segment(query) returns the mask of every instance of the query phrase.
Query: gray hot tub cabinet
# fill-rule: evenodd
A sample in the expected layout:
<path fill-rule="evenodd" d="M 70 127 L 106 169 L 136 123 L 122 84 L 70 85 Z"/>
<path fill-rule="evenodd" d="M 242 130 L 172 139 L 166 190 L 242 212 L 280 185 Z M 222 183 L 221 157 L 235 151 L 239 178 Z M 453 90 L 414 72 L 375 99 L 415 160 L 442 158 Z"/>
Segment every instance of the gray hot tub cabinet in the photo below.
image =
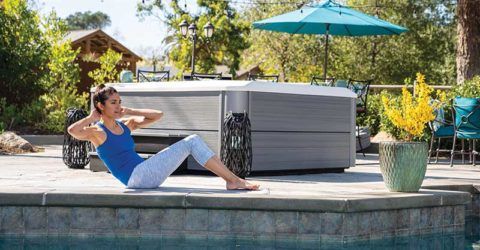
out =
<path fill-rule="evenodd" d="M 274 83 L 250 81 L 223 81 L 213 80 L 209 81 L 160 82 L 111 84 L 120 94 L 124 106 L 134 108 L 148 108 L 162 110 L 164 117 L 147 128 L 141 128 L 139 132 L 166 134 L 198 134 L 217 155 L 221 151 L 221 134 L 223 118 L 228 111 L 239 112 L 247 111 L 251 122 L 252 136 L 252 172 L 285 170 L 342 169 L 355 166 L 355 107 L 356 97 L 354 93 L 345 88 L 314 86 L 298 83 Z M 189 170 L 206 170 L 189 155 L 188 166 Z"/>

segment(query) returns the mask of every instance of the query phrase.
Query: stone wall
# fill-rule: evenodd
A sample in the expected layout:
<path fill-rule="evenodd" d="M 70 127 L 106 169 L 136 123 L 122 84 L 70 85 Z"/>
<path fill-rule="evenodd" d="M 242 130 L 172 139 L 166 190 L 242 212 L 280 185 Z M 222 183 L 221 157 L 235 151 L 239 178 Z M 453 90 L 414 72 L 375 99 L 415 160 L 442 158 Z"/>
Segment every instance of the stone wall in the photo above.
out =
<path fill-rule="evenodd" d="M 436 233 L 441 234 L 454 234 L 465 230 L 465 205 L 460 205 L 431 207 L 346 213 L 323 212 L 281 211 L 255 210 L 236 210 L 172 208 L 134 208 L 88 207 L 34 206 L 0 206 L 1 221 L 0 226 L 0 235 L 49 235 L 92 236 L 169 236 L 181 238 L 214 239 L 229 237 L 248 240 L 296 240 L 309 241 L 316 245 L 322 242 L 351 242 L 361 240 L 371 240 L 395 237 Z"/>

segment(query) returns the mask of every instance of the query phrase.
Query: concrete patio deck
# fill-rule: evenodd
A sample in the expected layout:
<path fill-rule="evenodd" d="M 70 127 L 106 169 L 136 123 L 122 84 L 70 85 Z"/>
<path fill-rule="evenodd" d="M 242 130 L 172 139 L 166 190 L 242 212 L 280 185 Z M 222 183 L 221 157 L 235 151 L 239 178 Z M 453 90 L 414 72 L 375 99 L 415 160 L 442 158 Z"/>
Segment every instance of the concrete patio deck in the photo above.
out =
<path fill-rule="evenodd" d="M 357 166 L 346 170 L 341 173 L 270 176 L 247 177 L 247 179 L 261 184 L 263 191 L 227 191 L 223 180 L 215 176 L 195 175 L 178 175 L 170 176 L 163 185 L 156 189 L 138 190 L 127 189 L 118 181 L 107 172 L 91 172 L 88 168 L 82 169 L 70 169 L 63 163 L 62 158 L 61 145 L 43 145 L 46 152 L 11 155 L 0 155 L 0 191 L 12 190 L 25 191 L 40 191 L 104 193 L 136 193 L 141 192 L 151 194 L 183 193 L 194 194 L 231 195 L 235 196 L 244 195 L 268 196 L 324 198 L 358 198 L 401 195 L 403 193 L 390 193 L 384 186 L 378 163 L 378 155 L 369 153 L 365 159 L 361 154 L 357 154 Z M 446 159 L 441 159 L 440 164 L 429 164 L 425 179 L 422 188 L 429 188 L 433 186 L 472 186 L 480 185 L 480 166 L 462 165 L 457 162 L 453 168 L 449 167 Z M 423 189 L 420 193 L 429 192 Z M 417 195 L 411 193 L 403 195 Z"/>
<path fill-rule="evenodd" d="M 51 218 L 58 216 L 72 216 L 67 233 L 84 233 L 88 231 L 96 232 L 97 221 L 108 217 L 115 221 L 113 234 L 118 234 L 118 227 L 126 217 L 135 221 L 133 228 L 121 231 L 122 234 L 156 234 L 156 225 L 162 228 L 162 234 L 190 230 L 192 226 L 189 221 L 198 217 L 200 221 L 192 222 L 198 227 L 206 222 L 206 227 L 200 233 L 210 236 L 212 232 L 218 234 L 235 232 L 237 236 L 256 236 L 255 232 L 270 233 L 273 237 L 284 236 L 306 237 L 313 240 L 326 239 L 368 239 L 386 236 L 412 235 L 433 232 L 454 232 L 463 230 L 465 214 L 479 216 L 478 191 L 476 187 L 480 182 L 480 167 L 458 164 L 451 168 L 444 159 L 441 164 L 429 165 L 425 180 L 420 193 L 402 193 L 388 192 L 383 183 L 378 162 L 378 155 L 368 154 L 365 159 L 361 154 L 357 154 L 357 166 L 337 174 L 317 174 L 252 177 L 248 179 L 262 185 L 263 189 L 259 191 L 226 191 L 224 180 L 214 176 L 172 175 L 160 188 L 139 190 L 127 189 L 107 172 L 92 172 L 87 169 L 76 170 L 67 168 L 62 161 L 61 145 L 44 145 L 46 152 L 0 156 L 0 207 L 4 207 L 0 233 L 9 233 L 5 226 L 7 216 L 14 214 L 24 223 L 17 233 L 27 233 L 31 213 Z M 155 209 L 162 209 L 161 213 L 180 218 L 181 223 L 163 218 L 162 224 L 151 218 L 160 218 Z M 52 220 L 38 223 L 40 229 L 32 232 L 42 233 L 47 226 L 49 235 Z M 71 207 L 69 211 L 57 210 L 63 207 Z M 265 221 L 269 222 L 270 228 L 265 228 Z M 53 233 L 59 232 L 55 223 Z M 106 209 L 95 212 L 95 207 Z M 263 224 L 255 225 L 259 218 Z M 84 226 L 84 220 L 91 221 Z M 240 228 L 235 226 L 237 222 L 241 224 Z M 29 207 L 37 209 L 32 212 Z M 127 210 L 127 215 L 121 215 Z M 244 211 L 251 210 L 251 214 Z"/>

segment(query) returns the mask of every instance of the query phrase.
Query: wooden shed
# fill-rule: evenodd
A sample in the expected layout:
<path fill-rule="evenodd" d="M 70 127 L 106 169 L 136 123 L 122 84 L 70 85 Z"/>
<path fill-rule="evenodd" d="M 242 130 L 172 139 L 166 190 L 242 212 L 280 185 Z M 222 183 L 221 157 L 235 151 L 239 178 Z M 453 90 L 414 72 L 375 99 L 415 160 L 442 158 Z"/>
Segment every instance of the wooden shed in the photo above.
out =
<path fill-rule="evenodd" d="M 82 58 L 86 56 L 92 55 L 95 57 L 101 56 L 109 48 L 110 48 L 117 52 L 122 53 L 123 57 L 121 62 L 117 69 L 119 72 L 123 69 L 127 69 L 133 72 L 136 72 L 136 63 L 143 59 L 100 29 L 95 29 L 93 30 L 82 30 L 70 31 L 66 38 L 67 39 L 71 39 L 72 47 L 74 49 L 80 48 L 80 52 L 77 58 L 77 61 L 81 69 L 80 77 L 80 81 L 77 85 L 79 92 L 89 92 L 90 87 L 92 87 L 93 81 L 88 75 L 89 72 L 99 67 L 98 63 L 90 61 L 86 61 Z"/>

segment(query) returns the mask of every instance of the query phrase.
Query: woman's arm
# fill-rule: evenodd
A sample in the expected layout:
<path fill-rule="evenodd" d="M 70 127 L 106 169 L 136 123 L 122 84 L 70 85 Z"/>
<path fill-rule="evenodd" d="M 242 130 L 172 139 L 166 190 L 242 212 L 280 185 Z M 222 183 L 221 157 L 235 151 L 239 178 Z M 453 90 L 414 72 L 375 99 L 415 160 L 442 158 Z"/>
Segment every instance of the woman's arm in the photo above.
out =
<path fill-rule="evenodd" d="M 70 135 L 76 139 L 81 140 L 90 140 L 94 130 L 96 130 L 96 128 L 89 127 L 90 124 L 96 122 L 100 120 L 101 116 L 96 110 L 93 110 L 90 114 L 90 115 L 70 125 L 67 130 Z"/>
<path fill-rule="evenodd" d="M 145 127 L 152 123 L 153 123 L 158 120 L 163 116 L 163 112 L 159 110 L 149 109 L 136 109 L 124 107 L 122 109 L 122 115 L 127 115 L 136 116 L 138 117 L 133 117 L 133 125 L 132 129 L 135 129 Z"/>

